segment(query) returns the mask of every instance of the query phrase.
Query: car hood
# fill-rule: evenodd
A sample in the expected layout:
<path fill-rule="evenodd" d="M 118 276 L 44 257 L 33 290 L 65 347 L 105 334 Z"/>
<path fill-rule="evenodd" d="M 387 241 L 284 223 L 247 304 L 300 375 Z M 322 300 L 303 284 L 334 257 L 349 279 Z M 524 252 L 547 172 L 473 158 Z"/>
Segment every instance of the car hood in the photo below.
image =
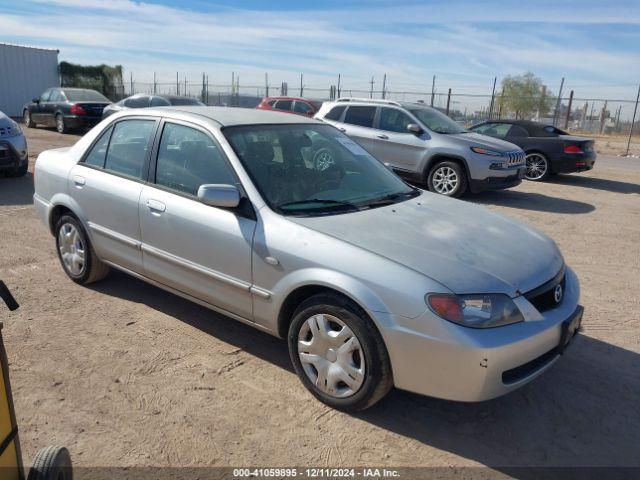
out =
<path fill-rule="evenodd" d="M 467 133 L 453 134 L 447 135 L 447 138 L 452 138 L 461 143 L 469 145 L 469 147 L 474 146 L 479 146 L 503 152 L 508 151 L 518 150 L 521 148 L 512 143 L 492 137 L 472 132 Z"/>
<path fill-rule="evenodd" d="M 11 124 L 11 120 L 10 117 L 9 117 L 1 111 L 0 112 L 0 126 L 4 127 L 9 125 Z"/>
<path fill-rule="evenodd" d="M 455 293 L 504 293 L 513 297 L 533 289 L 554 277 L 563 266 L 564 260 L 556 245 L 549 237 L 526 225 L 471 203 L 425 192 L 414 199 L 388 206 L 350 213 L 317 217 L 288 217 L 291 221 L 362 248 L 419 272 L 444 285 Z"/>

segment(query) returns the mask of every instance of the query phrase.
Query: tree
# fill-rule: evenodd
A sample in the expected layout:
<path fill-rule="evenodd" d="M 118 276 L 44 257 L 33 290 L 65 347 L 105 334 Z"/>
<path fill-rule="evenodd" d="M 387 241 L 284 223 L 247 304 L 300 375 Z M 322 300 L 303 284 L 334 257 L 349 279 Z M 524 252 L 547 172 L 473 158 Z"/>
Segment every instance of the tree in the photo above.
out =
<path fill-rule="evenodd" d="M 514 113 L 516 118 L 532 118 L 537 111 L 540 117 L 546 115 L 553 106 L 553 95 L 542 82 L 542 80 L 531 72 L 527 72 L 522 75 L 516 76 L 506 76 L 502 81 L 502 93 L 499 99 L 503 112 Z"/>
<path fill-rule="evenodd" d="M 78 65 L 63 61 L 59 65 L 59 70 L 62 87 L 71 87 L 95 89 L 110 98 L 116 97 L 123 91 L 122 66 L 118 65 L 114 67 L 102 64 L 95 66 L 88 66 Z"/>

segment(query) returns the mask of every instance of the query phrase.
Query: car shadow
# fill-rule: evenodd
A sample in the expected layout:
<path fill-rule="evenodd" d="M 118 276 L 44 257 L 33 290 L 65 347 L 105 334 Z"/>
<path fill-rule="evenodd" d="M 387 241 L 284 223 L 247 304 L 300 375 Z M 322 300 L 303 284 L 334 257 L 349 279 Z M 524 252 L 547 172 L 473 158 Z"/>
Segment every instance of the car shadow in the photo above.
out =
<path fill-rule="evenodd" d="M 25 205 L 33 203 L 34 186 L 33 181 L 33 176 L 31 172 L 27 172 L 27 174 L 22 177 L 12 177 L 0 175 L 0 206 Z"/>
<path fill-rule="evenodd" d="M 588 330 L 576 338 L 567 351 L 550 370 L 530 384 L 506 396 L 480 403 L 462 403 L 436 399 L 396 390 L 370 409 L 352 416 L 390 432 L 454 454 L 522 479 L 559 478 L 553 470 L 549 476 L 535 467 L 640 466 L 640 355 L 636 353 L 588 336 Z M 269 335 L 119 272 L 113 272 L 106 280 L 90 286 L 96 291 L 144 304 L 292 373 L 286 342 Z"/>
<path fill-rule="evenodd" d="M 473 202 L 486 205 L 495 205 L 526 210 L 545 212 L 569 214 L 584 214 L 589 213 L 595 210 L 595 206 L 588 203 L 556 197 L 551 197 L 543 194 L 531 192 L 524 192 L 513 190 L 503 190 L 501 191 L 492 191 L 479 193 L 473 196 L 468 196 L 466 199 Z"/>
<path fill-rule="evenodd" d="M 598 178 L 589 176 L 571 175 L 556 175 L 547 180 L 549 183 L 575 186 L 600 190 L 616 193 L 633 194 L 640 194 L 640 184 Z"/>

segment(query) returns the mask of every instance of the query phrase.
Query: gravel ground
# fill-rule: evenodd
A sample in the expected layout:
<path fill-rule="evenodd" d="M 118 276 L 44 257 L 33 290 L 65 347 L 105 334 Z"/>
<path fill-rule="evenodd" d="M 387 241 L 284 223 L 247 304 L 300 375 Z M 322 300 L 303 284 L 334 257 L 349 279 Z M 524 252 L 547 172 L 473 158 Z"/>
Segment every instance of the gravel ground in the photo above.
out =
<path fill-rule="evenodd" d="M 66 279 L 55 255 L 53 238 L 38 220 L 32 207 L 33 179 L 30 172 L 24 179 L 0 178 L 0 277 L 11 287 L 22 307 L 12 315 L 1 309 L 23 452 L 27 466 L 39 448 L 52 443 L 68 446 L 76 466 L 431 466 L 454 467 L 487 465 L 509 475 L 515 466 L 640 466 L 640 161 L 601 156 L 593 172 L 557 177 L 545 184 L 524 183 L 515 189 L 465 198 L 538 227 L 554 238 L 583 283 L 584 331 L 558 363 L 539 379 L 513 394 L 486 403 L 466 404 L 438 400 L 396 391 L 364 414 L 348 415 L 330 409 L 311 398 L 292 371 L 284 342 L 119 273 L 86 289 Z M 27 130 L 31 153 L 74 142 L 78 138 L 44 130 Z"/>

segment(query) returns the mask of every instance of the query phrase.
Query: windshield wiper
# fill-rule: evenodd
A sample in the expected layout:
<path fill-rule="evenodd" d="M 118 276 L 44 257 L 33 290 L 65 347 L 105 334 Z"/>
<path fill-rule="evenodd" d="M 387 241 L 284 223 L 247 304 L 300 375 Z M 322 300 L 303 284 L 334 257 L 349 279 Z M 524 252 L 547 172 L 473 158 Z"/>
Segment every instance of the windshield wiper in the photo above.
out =
<path fill-rule="evenodd" d="M 408 197 L 413 197 L 419 194 L 419 190 L 415 189 L 407 192 L 396 192 L 383 196 L 364 205 L 366 206 L 376 206 L 390 204 L 395 203 L 395 201 L 401 198 Z"/>
<path fill-rule="evenodd" d="M 322 204 L 331 207 L 345 207 L 358 210 L 358 206 L 354 204 L 349 202 L 330 199 L 325 199 L 311 198 L 309 199 L 287 202 L 278 205 L 278 208 L 285 208 L 299 205 L 312 204 Z M 304 210 L 311 210 L 315 211 L 319 209 L 312 208 L 314 209 L 301 209 Z M 292 209 L 295 210 L 301 210 L 299 209 Z"/>

